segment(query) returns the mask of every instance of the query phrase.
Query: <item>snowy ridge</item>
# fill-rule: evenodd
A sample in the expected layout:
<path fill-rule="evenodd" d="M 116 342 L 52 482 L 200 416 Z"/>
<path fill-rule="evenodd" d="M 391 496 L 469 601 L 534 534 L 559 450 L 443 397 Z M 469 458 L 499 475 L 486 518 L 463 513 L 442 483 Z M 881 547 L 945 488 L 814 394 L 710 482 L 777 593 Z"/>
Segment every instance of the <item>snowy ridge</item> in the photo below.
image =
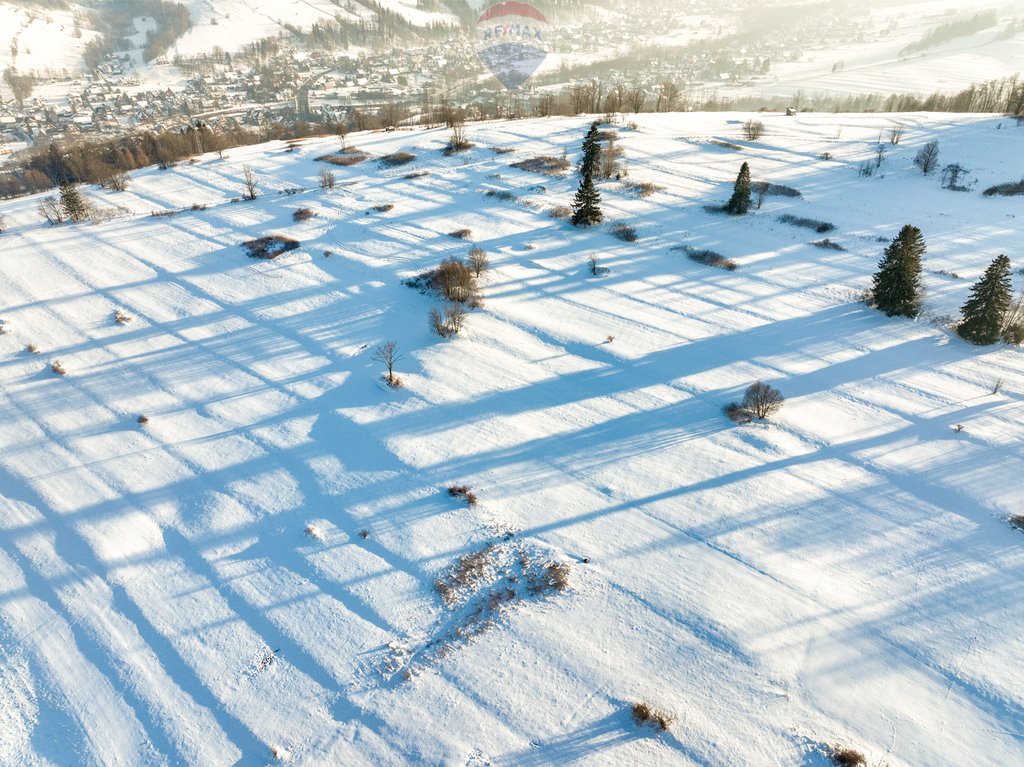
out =
<path fill-rule="evenodd" d="M 336 138 L 241 148 L 169 169 L 135 172 L 126 192 L 86 191 L 96 205 L 128 212 L 105 223 L 46 227 L 30 198 L 0 203 L 0 560 L 0 765 L 443 764 L 824 765 L 823 747 L 843 743 L 890 767 L 1024 764 L 1024 675 L 1018 653 L 1024 620 L 1024 536 L 1005 522 L 1024 501 L 1024 351 L 1002 345 L 972 348 L 944 327 L 993 256 L 1006 251 L 1018 269 L 1019 198 L 982 198 L 982 188 L 1018 177 L 1024 130 L 991 115 L 640 115 L 636 128 L 617 128 L 630 179 L 661 187 L 645 198 L 615 181 L 601 182 L 606 224 L 578 231 L 546 213 L 571 199 L 576 177 L 532 175 L 509 164 L 538 155 L 577 157 L 584 118 L 472 124 L 470 152 L 444 157 L 445 130 L 349 135 L 372 159 L 336 171 L 336 190 L 319 190 L 317 157 L 338 148 Z M 859 302 L 884 246 L 906 222 L 925 235 L 926 315 L 917 321 L 888 319 Z M 426 313 L 438 302 L 402 282 L 475 245 L 485 249 L 492 265 L 480 280 L 486 305 L 470 312 L 463 334 L 444 342 L 429 331 Z M 740 219 L 709 213 L 703 206 L 725 201 L 742 160 L 757 178 L 800 189 Z M 721 410 L 759 377 L 781 388 L 788 401 L 772 422 L 736 427 Z M 917 149 L 937 138 L 943 160 L 968 167 L 971 192 L 947 191 L 911 164 Z M 271 232 L 297 238 L 301 246 L 269 262 L 248 259 L 239 243 Z M 402 389 L 388 389 L 372 352 L 384 340 L 398 341 Z M 841 251 L 812 246 L 822 235 L 779 221 L 784 213 L 832 222 Z M 675 715 L 668 733 L 635 726 L 628 712 L 640 700 Z M 873 178 L 857 174 L 894 122 L 906 127 Z M 675 246 L 712 249 L 739 264 L 734 273 L 692 263 Z M 240 203 L 244 165 L 256 171 L 260 198 Z M 385 170 L 373 159 L 400 150 L 416 154 L 412 164 Z M 544 587 L 548 564 L 569 566 L 566 589 Z M 745 141 L 741 123 L 753 116 L 767 125 L 760 141 Z M 609 236 L 615 221 L 637 226 L 636 244 Z M 445 490 L 467 484 L 480 499 L 473 507 Z M 591 276 L 590 255 L 608 272 Z M 318 215 L 296 223 L 298 207 Z"/>

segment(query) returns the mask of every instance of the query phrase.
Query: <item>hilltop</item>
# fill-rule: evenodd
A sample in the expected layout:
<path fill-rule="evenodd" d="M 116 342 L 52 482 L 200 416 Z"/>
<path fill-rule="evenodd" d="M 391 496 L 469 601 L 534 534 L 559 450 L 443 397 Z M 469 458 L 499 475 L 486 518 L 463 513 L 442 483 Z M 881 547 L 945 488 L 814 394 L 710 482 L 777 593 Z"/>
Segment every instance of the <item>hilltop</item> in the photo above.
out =
<path fill-rule="evenodd" d="M 1024 674 L 1017 649 L 1024 624 L 1024 535 L 1006 521 L 1023 509 L 1024 350 L 964 343 L 948 327 L 973 284 L 999 252 L 1020 268 L 1020 197 L 983 197 L 982 189 L 1019 178 L 1024 128 L 993 116 L 692 114 L 639 115 L 636 124 L 613 126 L 627 178 L 600 182 L 606 223 L 579 231 L 558 217 L 577 186 L 572 169 L 550 176 L 512 166 L 539 157 L 578 162 L 585 117 L 471 124 L 472 149 L 446 156 L 447 130 L 351 133 L 344 155 L 337 137 L 258 145 L 132 173 L 126 191 L 83 190 L 105 220 L 48 227 L 35 210 L 42 196 L 0 202 L 0 555 L 0 764 L 391 764 L 824 765 L 827 747 L 845 744 L 890 767 L 1024 763 Z M 885 317 L 861 301 L 885 245 L 908 222 L 925 235 L 925 311 L 917 321 Z M 455 338 L 439 339 L 427 322 L 438 301 L 417 277 L 477 246 L 491 262 L 479 279 L 482 300 Z M 770 421 L 736 426 L 721 411 L 758 378 L 778 386 L 787 402 Z M 728 198 L 741 161 L 778 191 L 743 218 L 708 212 Z M 943 164 L 961 163 L 968 192 L 950 191 L 912 165 L 917 150 L 937 139 Z M 241 243 L 275 234 L 296 245 L 272 260 L 250 259 Z M 631 721 L 631 704 L 644 701 L 675 718 L 665 733 Z M 401 389 L 385 386 L 376 348 L 396 341 Z M 898 120 L 904 131 L 872 176 L 862 174 Z M 686 256 L 707 249 L 735 263 L 734 271 L 712 268 Z M 784 214 L 833 227 L 826 234 L 781 220 Z M 241 199 L 247 167 L 257 183 L 256 200 Z M 759 140 L 744 137 L 747 119 L 765 121 Z M 635 243 L 611 236 L 616 223 L 635 228 Z M 334 190 L 318 187 L 324 167 L 335 172 Z"/>

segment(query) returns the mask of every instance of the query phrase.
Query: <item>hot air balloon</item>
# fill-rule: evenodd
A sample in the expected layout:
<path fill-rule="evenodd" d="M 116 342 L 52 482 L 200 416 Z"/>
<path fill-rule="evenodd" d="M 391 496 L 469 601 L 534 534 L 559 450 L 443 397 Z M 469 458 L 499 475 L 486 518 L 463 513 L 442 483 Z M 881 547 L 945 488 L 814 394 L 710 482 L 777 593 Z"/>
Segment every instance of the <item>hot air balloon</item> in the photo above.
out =
<path fill-rule="evenodd" d="M 493 4 L 481 13 L 477 22 L 478 37 L 481 46 L 480 57 L 488 68 L 507 89 L 512 90 L 520 87 L 538 68 L 546 57 L 545 39 L 548 23 L 543 13 L 527 3 L 512 0 Z"/>

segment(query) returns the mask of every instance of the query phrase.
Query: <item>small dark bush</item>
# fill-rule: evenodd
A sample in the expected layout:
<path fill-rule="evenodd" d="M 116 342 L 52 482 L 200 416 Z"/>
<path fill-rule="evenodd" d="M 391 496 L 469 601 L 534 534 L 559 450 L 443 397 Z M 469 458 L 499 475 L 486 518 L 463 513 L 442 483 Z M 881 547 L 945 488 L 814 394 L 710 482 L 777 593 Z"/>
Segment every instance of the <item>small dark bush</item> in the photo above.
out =
<path fill-rule="evenodd" d="M 491 151 L 496 154 L 501 155 L 513 153 L 515 149 L 511 147 L 496 147 L 491 147 Z"/>
<path fill-rule="evenodd" d="M 844 247 L 838 243 L 828 238 L 824 238 L 824 239 L 813 241 L 809 244 L 820 248 L 843 252 L 846 251 Z"/>
<path fill-rule="evenodd" d="M 387 203 L 389 204 L 381 204 L 372 206 L 371 210 L 375 212 L 382 213 L 388 212 L 394 209 L 394 204 Z"/>
<path fill-rule="evenodd" d="M 189 209 L 192 211 L 202 211 L 207 209 L 207 204 L 202 204 L 196 203 L 191 205 Z"/>
<path fill-rule="evenodd" d="M 1008 521 L 1010 525 L 1023 532 L 1024 532 L 1024 515 L 1014 515 L 1009 518 Z"/>
<path fill-rule="evenodd" d="M 458 334 L 464 326 L 466 312 L 460 303 L 451 302 L 445 305 L 442 310 L 432 309 L 429 316 L 431 327 L 437 335 L 443 338 L 449 338 Z"/>
<path fill-rule="evenodd" d="M 516 195 L 510 191 L 506 190 L 488 189 L 484 192 L 485 196 L 504 201 L 514 201 L 518 199 Z"/>
<path fill-rule="evenodd" d="M 476 292 L 476 281 L 472 270 L 461 258 L 450 258 L 442 261 L 438 268 L 426 274 L 426 284 L 448 301 L 457 302 L 464 302 L 472 299 Z"/>
<path fill-rule="evenodd" d="M 761 381 L 757 381 L 747 388 L 741 407 L 751 413 L 753 417 L 763 420 L 780 409 L 784 401 L 784 397 L 779 390 Z"/>
<path fill-rule="evenodd" d="M 54 374 L 61 376 L 65 376 L 67 373 L 67 371 L 62 365 L 59 361 L 54 361 L 51 365 L 51 369 Z"/>
<path fill-rule="evenodd" d="M 544 155 L 526 159 L 512 164 L 510 167 L 522 170 L 550 176 L 556 176 L 566 172 L 571 167 L 571 163 L 565 158 Z"/>
<path fill-rule="evenodd" d="M 25 350 L 32 354 L 41 354 L 40 350 L 37 345 L 29 343 L 31 344 L 26 345 Z"/>
<path fill-rule="evenodd" d="M 453 485 L 448 488 L 448 494 L 453 497 L 463 497 L 470 491 L 470 487 L 465 485 Z"/>
<path fill-rule="evenodd" d="M 475 277 L 479 278 L 482 274 L 489 266 L 489 261 L 486 252 L 482 248 L 474 247 L 469 252 L 467 260 L 468 266 L 473 272 Z"/>
<path fill-rule="evenodd" d="M 829 756 L 833 763 L 838 767 L 866 767 L 868 763 L 863 754 L 851 748 L 842 747 L 832 748 Z"/>
<path fill-rule="evenodd" d="M 297 240 L 283 235 L 269 235 L 241 243 L 251 258 L 266 259 L 274 259 L 286 252 L 297 249 L 300 244 Z"/>
<path fill-rule="evenodd" d="M 449 236 L 456 239 L 467 240 L 472 237 L 472 230 L 467 228 L 463 228 L 449 232 Z"/>
<path fill-rule="evenodd" d="M 736 262 L 723 256 L 716 252 L 706 249 L 697 249 L 687 246 L 683 246 L 672 249 L 681 251 L 685 253 L 688 259 L 696 263 L 722 269 L 729 271 L 735 271 L 738 267 Z"/>
<path fill-rule="evenodd" d="M 650 725 L 662 731 L 667 731 L 673 722 L 673 718 L 668 714 L 644 702 L 637 702 L 632 705 L 631 710 L 632 717 L 637 726 L 645 726 Z"/>
<path fill-rule="evenodd" d="M 293 213 L 293 220 L 296 222 L 300 222 L 309 220 L 316 216 L 316 213 L 312 210 L 308 208 L 298 208 Z"/>
<path fill-rule="evenodd" d="M 995 185 L 988 188 L 983 192 L 983 196 L 1015 196 L 1024 195 L 1024 177 L 1016 182 L 1011 182 Z"/>
<path fill-rule="evenodd" d="M 428 176 L 430 175 L 430 172 L 425 170 L 420 170 L 404 174 L 402 178 L 406 180 L 411 180 Z"/>
<path fill-rule="evenodd" d="M 143 414 L 138 416 L 137 420 L 138 424 L 142 425 L 144 426 L 148 424 L 150 420 L 149 417 Z"/>
<path fill-rule="evenodd" d="M 622 241 L 631 243 L 635 242 L 639 239 L 636 230 L 633 226 L 621 223 L 616 223 L 611 226 L 609 231 L 612 236 Z"/>
<path fill-rule="evenodd" d="M 132 321 L 133 317 L 122 310 L 119 309 L 114 311 L 114 319 L 117 324 L 126 324 Z"/>
<path fill-rule="evenodd" d="M 835 230 L 837 228 L 832 223 L 808 218 L 795 216 L 790 214 L 784 214 L 779 216 L 779 220 L 785 223 L 805 228 L 811 229 L 818 233 L 824 234 Z"/>
<path fill-rule="evenodd" d="M 381 167 L 390 168 L 402 166 L 412 162 L 416 159 L 416 155 L 404 151 L 389 154 L 382 157 L 377 161 Z"/>

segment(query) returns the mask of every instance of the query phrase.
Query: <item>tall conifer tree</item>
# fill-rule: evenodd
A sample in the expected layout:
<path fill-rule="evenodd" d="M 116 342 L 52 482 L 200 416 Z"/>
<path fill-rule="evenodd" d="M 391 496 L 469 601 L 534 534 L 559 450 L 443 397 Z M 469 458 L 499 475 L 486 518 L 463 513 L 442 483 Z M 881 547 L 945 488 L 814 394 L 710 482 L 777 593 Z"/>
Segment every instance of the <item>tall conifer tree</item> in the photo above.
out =
<path fill-rule="evenodd" d="M 742 215 L 747 213 L 749 209 L 751 201 L 751 183 L 749 166 L 747 162 L 743 162 L 734 185 L 734 191 L 726 207 L 727 212 L 734 215 Z"/>
<path fill-rule="evenodd" d="M 592 174 L 587 173 L 581 181 L 572 206 L 573 212 L 571 223 L 575 226 L 589 226 L 601 223 L 603 219 L 603 214 L 600 209 L 600 194 L 594 185 Z"/>
<path fill-rule="evenodd" d="M 963 320 L 957 329 L 958 334 L 964 339 L 980 345 L 992 344 L 999 340 L 1005 315 L 1010 305 L 1012 288 L 1010 275 L 1011 267 L 1009 257 L 1000 254 L 989 266 L 981 279 L 971 288 L 971 295 L 962 307 Z"/>
<path fill-rule="evenodd" d="M 922 299 L 921 275 L 921 258 L 925 252 L 926 248 L 920 229 L 911 225 L 905 225 L 886 249 L 878 270 L 873 278 L 873 297 L 876 307 L 890 316 L 916 317 L 920 311 Z"/>

